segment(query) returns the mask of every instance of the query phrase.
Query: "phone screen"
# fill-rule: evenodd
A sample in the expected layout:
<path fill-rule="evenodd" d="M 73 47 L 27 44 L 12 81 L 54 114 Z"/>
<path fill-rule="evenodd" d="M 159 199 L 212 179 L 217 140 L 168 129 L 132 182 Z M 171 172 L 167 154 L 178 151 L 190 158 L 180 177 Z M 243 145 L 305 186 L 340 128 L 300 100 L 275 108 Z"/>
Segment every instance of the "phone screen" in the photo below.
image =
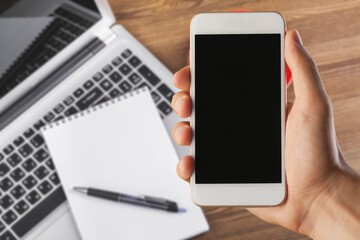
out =
<path fill-rule="evenodd" d="M 281 97 L 281 34 L 230 34 L 210 35 L 196 34 L 195 39 L 195 160 L 195 183 L 200 184 L 228 184 L 251 183 L 281 183 Z"/>

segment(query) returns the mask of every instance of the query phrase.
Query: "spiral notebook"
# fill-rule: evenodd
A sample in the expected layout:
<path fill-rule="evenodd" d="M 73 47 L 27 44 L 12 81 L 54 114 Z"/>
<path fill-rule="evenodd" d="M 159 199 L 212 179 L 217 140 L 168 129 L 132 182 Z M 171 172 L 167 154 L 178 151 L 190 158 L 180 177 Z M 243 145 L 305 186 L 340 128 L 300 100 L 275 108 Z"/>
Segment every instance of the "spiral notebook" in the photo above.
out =
<path fill-rule="evenodd" d="M 204 232 L 209 229 L 206 219 L 201 209 L 190 200 L 189 185 L 178 178 L 175 171 L 178 158 L 174 147 L 149 93 L 145 88 L 105 103 L 43 128 L 43 133 L 57 170 L 81 237 L 86 240 L 99 239 L 187 239 Z M 73 186 L 83 186 L 107 189 L 114 191 L 137 195 L 152 195 L 174 200 L 182 207 L 186 209 L 186 213 L 174 213 L 122 203 L 114 202 L 79 194 L 73 190 Z"/>

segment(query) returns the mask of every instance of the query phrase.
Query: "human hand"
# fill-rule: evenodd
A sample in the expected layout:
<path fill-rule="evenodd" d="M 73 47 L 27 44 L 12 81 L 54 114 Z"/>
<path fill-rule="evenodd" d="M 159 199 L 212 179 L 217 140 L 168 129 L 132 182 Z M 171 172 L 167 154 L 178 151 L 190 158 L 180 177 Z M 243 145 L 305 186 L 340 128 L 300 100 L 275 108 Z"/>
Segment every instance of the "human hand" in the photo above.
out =
<path fill-rule="evenodd" d="M 285 59 L 292 73 L 295 97 L 294 103 L 287 103 L 287 115 L 285 149 L 285 165 L 287 185 L 287 197 L 281 206 L 262 208 L 248 208 L 249 211 L 268 222 L 278 224 L 294 231 L 311 235 L 317 235 L 314 225 L 322 225 L 317 223 L 319 216 L 323 216 L 324 207 L 327 203 L 328 199 L 337 194 L 351 170 L 342 157 L 341 151 L 337 143 L 331 102 L 322 82 L 316 66 L 314 62 L 307 52 L 297 31 L 288 31 L 285 38 Z M 191 99 L 189 94 L 190 84 L 190 69 L 188 65 L 176 73 L 173 78 L 174 85 L 181 90 L 174 95 L 172 102 L 173 109 L 179 116 L 185 118 L 190 116 L 192 109 Z M 192 130 L 188 122 L 179 122 L 173 128 L 173 139 L 180 145 L 190 145 L 192 137 Z M 191 156 L 186 156 L 178 162 L 177 173 L 182 179 L 189 181 L 194 168 L 194 163 Z"/>

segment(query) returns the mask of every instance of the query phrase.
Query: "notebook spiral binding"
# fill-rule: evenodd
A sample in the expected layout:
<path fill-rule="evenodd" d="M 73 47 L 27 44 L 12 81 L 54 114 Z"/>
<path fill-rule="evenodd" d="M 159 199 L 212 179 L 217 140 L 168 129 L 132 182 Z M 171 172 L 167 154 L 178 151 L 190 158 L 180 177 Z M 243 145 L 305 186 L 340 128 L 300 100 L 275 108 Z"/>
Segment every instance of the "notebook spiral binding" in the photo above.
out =
<path fill-rule="evenodd" d="M 100 104 L 94 106 L 82 111 L 69 116 L 56 122 L 48 124 L 43 127 L 42 126 L 42 131 L 46 131 L 50 129 L 61 125 L 71 121 L 80 117 L 82 117 L 105 107 L 107 107 L 121 101 L 125 100 L 134 96 L 148 91 L 148 87 L 143 87 L 130 92 L 124 94 L 115 98 L 109 100 Z"/>

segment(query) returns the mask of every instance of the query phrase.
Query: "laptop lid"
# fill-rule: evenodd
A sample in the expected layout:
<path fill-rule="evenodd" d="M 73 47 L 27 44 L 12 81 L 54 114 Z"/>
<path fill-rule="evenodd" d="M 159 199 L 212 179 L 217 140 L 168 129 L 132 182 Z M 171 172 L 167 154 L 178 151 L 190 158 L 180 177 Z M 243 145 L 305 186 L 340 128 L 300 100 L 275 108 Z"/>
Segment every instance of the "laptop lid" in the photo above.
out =
<path fill-rule="evenodd" d="M 1 0 L 0 7 L 0 27 L 1 31 L 0 40 L 0 50 L 1 54 L 0 69 L 0 115 L 14 103 L 23 96 L 69 58 L 77 51 L 88 44 L 95 36 L 101 39 L 115 22 L 115 18 L 107 1 L 95 0 Z"/>

